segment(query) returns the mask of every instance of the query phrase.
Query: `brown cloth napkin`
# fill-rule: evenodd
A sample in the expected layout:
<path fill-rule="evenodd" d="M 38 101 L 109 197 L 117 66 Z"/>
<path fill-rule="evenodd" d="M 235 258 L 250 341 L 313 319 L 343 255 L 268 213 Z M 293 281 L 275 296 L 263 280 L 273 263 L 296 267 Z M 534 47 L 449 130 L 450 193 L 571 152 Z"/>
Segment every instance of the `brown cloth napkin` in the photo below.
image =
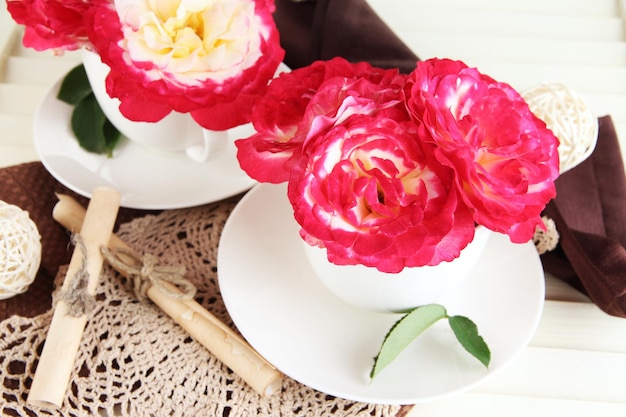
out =
<path fill-rule="evenodd" d="M 560 235 L 559 245 L 557 249 L 541 256 L 545 271 L 564 280 L 588 295 L 605 313 L 626 318 L 626 178 L 618 140 L 613 123 L 609 115 L 599 119 L 599 134 L 596 148 L 590 157 L 580 165 L 562 175 L 556 182 L 557 196 L 547 207 L 544 214 L 554 220 Z"/>
<path fill-rule="evenodd" d="M 305 66 L 316 60 L 324 60 L 340 56 L 352 62 L 367 61 L 375 66 L 383 68 L 398 68 L 403 72 L 407 73 L 414 69 L 418 58 L 393 32 L 380 18 L 365 0 L 324 0 L 308 1 L 276 0 L 277 9 L 274 16 L 281 38 L 281 43 L 286 52 L 285 62 L 291 69 Z"/>

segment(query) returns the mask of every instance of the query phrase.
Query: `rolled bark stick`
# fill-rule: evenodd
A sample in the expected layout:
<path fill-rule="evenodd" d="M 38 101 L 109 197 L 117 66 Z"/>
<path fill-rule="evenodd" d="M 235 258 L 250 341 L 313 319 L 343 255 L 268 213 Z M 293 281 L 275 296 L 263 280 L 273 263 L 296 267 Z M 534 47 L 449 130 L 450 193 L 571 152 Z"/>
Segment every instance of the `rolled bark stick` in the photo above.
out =
<path fill-rule="evenodd" d="M 150 300 L 158 306 L 195 339 L 211 352 L 222 362 L 238 375 L 258 393 L 266 397 L 270 396 L 279 390 L 284 376 L 255 351 L 252 347 L 230 328 L 192 299 L 189 300 L 174 298 L 158 286 L 154 285 L 149 287 L 146 294 Z M 84 208 L 72 198 L 66 195 L 57 195 L 59 201 L 52 212 L 55 220 L 72 232 L 79 228 L 84 215 Z M 113 233 L 108 245 L 111 250 L 120 249 L 132 252 L 132 249 Z M 168 291 L 177 291 L 176 286 L 163 282 Z M 117 270 L 123 275 L 130 279 L 124 271 Z M 126 256 L 130 265 L 134 260 Z M 124 258 L 124 254 L 120 252 L 119 257 Z"/>
<path fill-rule="evenodd" d="M 110 239 L 119 208 L 120 195 L 116 190 L 104 187 L 95 188 L 81 227 L 75 227 L 75 233 L 80 229 L 79 240 L 74 250 L 61 290 L 62 295 L 56 304 L 46 339 L 27 400 L 30 404 L 61 406 L 65 395 L 87 319 L 86 311 L 80 307 L 81 301 L 94 296 L 103 263 L 103 259 L 100 250 L 101 246 L 106 245 Z"/>

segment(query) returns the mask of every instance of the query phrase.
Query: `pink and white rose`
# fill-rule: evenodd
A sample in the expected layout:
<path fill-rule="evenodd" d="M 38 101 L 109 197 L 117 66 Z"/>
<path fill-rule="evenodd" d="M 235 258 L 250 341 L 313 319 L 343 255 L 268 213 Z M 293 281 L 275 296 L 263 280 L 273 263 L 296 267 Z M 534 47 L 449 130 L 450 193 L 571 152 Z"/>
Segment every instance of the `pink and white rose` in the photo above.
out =
<path fill-rule="evenodd" d="M 284 55 L 272 15 L 275 8 L 273 0 L 116 0 L 92 9 L 89 37 L 104 63 L 112 69 L 107 79 L 107 93 L 121 101 L 120 111 L 130 120 L 157 122 L 172 111 L 188 113 L 202 126 L 208 129 L 223 130 L 249 121 L 251 108 L 265 91 Z"/>
<path fill-rule="evenodd" d="M 82 0 L 7 0 L 7 8 L 13 19 L 17 23 L 25 26 L 23 41 L 24 46 L 40 51 L 47 50 L 54 50 L 60 52 L 79 49 L 90 44 L 84 22 L 84 17 L 87 11 L 95 4 L 107 2 L 107 0 L 86 1 Z"/>
<path fill-rule="evenodd" d="M 263 182 L 278 183 L 288 181 L 291 168 L 301 156 L 304 144 L 307 138 L 343 121 L 353 114 L 371 114 L 385 111 L 394 116 L 405 113 L 399 109 L 402 105 L 398 95 L 404 83 L 405 76 L 400 74 L 397 70 L 385 70 L 373 67 L 367 63 L 350 63 L 341 57 L 326 61 L 318 61 L 306 67 L 282 74 L 271 81 L 267 94 L 254 106 L 252 114 L 252 122 L 257 133 L 250 137 L 236 141 L 240 165 L 251 177 Z"/>
<path fill-rule="evenodd" d="M 384 115 L 373 116 L 353 115 L 343 122 L 310 139 L 307 150 L 308 158 L 300 158 L 294 167 L 288 187 L 288 197 L 294 209 L 294 215 L 301 227 L 301 235 L 308 243 L 326 248 L 329 261 L 340 265 L 361 264 L 374 267 L 384 272 L 398 272 L 405 267 L 432 265 L 458 257 L 461 250 L 472 240 L 475 228 L 470 211 L 461 200 L 455 187 L 453 170 L 437 162 L 433 153 L 434 145 L 421 143 L 418 139 L 417 126 L 411 122 L 394 120 Z"/>
<path fill-rule="evenodd" d="M 435 144 L 437 158 L 441 163 L 454 169 L 457 186 L 465 203 L 472 209 L 474 220 L 492 230 L 508 234 L 513 242 L 522 243 L 531 239 L 537 227 L 543 227 L 540 213 L 555 195 L 554 181 L 559 174 L 558 140 L 545 124 L 532 113 L 523 98 L 508 84 L 498 82 L 459 61 L 433 59 L 419 63 L 409 78 L 406 89 L 408 109 L 415 121 L 422 126 L 420 132 L 421 140 Z"/>

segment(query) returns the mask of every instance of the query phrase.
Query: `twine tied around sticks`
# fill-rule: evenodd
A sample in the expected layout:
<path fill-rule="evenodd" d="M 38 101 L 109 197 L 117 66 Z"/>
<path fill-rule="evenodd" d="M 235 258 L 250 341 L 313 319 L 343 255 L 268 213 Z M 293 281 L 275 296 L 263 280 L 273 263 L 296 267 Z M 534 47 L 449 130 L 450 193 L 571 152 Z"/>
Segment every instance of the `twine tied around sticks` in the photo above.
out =
<path fill-rule="evenodd" d="M 89 275 L 86 269 L 87 257 L 87 249 L 80 235 L 73 235 L 71 237 L 76 249 L 80 250 L 81 254 L 81 267 L 75 273 L 70 282 L 68 287 L 64 288 L 60 293 L 60 299 L 64 301 L 68 306 L 68 310 L 67 314 L 73 317 L 78 317 L 87 314 L 93 310 L 95 306 L 95 298 L 88 292 L 88 288 Z"/>
<path fill-rule="evenodd" d="M 164 266 L 158 264 L 158 258 L 152 255 L 147 254 L 140 256 L 133 251 L 125 248 L 116 248 L 110 249 L 102 246 L 101 252 L 105 260 L 115 269 L 132 280 L 134 293 L 142 301 L 147 301 L 147 290 L 153 285 L 158 287 L 169 296 L 175 299 L 189 300 L 193 298 L 196 292 L 196 287 L 184 277 L 185 271 L 185 267 L 181 266 Z"/>

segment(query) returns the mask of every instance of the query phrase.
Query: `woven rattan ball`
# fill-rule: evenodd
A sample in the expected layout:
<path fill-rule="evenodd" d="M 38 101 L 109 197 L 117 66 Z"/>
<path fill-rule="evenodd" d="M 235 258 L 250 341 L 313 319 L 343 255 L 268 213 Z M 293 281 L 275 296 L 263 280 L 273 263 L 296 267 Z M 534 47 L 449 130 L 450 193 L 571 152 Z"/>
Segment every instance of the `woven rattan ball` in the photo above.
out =
<path fill-rule="evenodd" d="M 41 261 L 41 237 L 35 224 L 30 218 L 27 212 L 15 206 L 0 200 L 0 299 L 5 299 L 24 292 L 34 280 Z"/>
<path fill-rule="evenodd" d="M 547 127 L 551 129 L 560 142 L 559 148 L 560 172 L 563 173 L 585 160 L 595 149 L 598 133 L 598 120 L 582 97 L 564 85 L 556 83 L 545 83 L 522 93 L 532 112 L 546 123 Z"/>

